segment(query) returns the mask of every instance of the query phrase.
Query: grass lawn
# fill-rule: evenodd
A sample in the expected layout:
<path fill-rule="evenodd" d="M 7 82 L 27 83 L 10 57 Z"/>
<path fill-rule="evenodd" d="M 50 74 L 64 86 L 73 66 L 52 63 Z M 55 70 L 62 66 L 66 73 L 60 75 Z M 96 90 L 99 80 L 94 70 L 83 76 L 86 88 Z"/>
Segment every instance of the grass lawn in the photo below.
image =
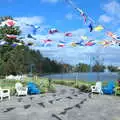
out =
<path fill-rule="evenodd" d="M 26 77 L 23 82 L 22 80 L 21 83 L 24 85 L 22 86 L 26 86 L 28 82 L 33 82 L 37 85 L 41 92 L 41 93 L 50 92 L 54 92 L 55 90 L 55 84 L 57 84 L 69 86 L 73 87 L 78 88 L 84 91 L 85 89 L 85 91 L 89 91 L 90 90 L 90 86 L 95 84 L 95 82 L 88 82 L 81 80 L 76 80 L 78 81 L 72 80 L 64 80 L 56 79 L 52 79 L 51 83 L 50 84 L 48 78 L 38 77 Z M 11 93 L 11 95 L 14 95 L 15 93 L 15 83 L 19 82 L 18 80 L 12 80 L 0 79 L 0 86 L 1 88 L 5 88 L 10 89 Z M 107 82 L 103 82 L 103 85 L 107 84 L 105 83 Z"/>

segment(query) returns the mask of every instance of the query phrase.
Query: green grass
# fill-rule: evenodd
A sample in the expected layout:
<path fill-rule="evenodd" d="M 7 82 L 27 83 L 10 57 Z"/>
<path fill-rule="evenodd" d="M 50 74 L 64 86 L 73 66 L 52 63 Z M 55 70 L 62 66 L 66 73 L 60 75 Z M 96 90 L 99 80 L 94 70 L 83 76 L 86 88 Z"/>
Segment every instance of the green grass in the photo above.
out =
<path fill-rule="evenodd" d="M 48 79 L 38 79 L 40 78 L 36 79 L 34 78 L 30 78 L 26 77 L 28 78 L 24 79 L 25 80 L 21 82 L 23 85 L 24 86 L 26 86 L 28 82 L 34 82 L 40 90 L 42 92 L 40 93 L 51 92 L 55 92 L 55 88 L 54 84 L 49 85 Z M 11 95 L 14 95 L 15 93 L 15 83 L 20 82 L 18 80 L 12 80 L 0 79 L 0 87 L 6 89 L 10 89 L 11 93 Z"/>
<path fill-rule="evenodd" d="M 81 80 L 76 80 L 78 81 L 72 80 L 67 80 L 53 79 L 51 83 L 51 85 L 49 85 L 49 83 L 48 78 L 37 77 L 37 80 L 34 76 L 33 78 L 27 77 L 28 78 L 24 79 L 23 83 L 22 81 L 23 86 L 26 86 L 28 82 L 33 82 L 37 85 L 41 92 L 42 93 L 51 92 L 55 92 L 55 84 L 58 84 L 68 86 L 74 87 L 80 89 L 82 91 L 86 91 L 84 92 L 89 91 L 90 91 L 90 87 L 91 85 L 95 85 L 96 82 L 89 82 Z M 3 88 L 10 89 L 11 93 L 11 95 L 14 95 L 15 93 L 15 83 L 20 82 L 18 81 L 12 80 L 0 79 L 0 87 Z M 107 84 L 107 82 L 103 82 L 103 86 Z"/>

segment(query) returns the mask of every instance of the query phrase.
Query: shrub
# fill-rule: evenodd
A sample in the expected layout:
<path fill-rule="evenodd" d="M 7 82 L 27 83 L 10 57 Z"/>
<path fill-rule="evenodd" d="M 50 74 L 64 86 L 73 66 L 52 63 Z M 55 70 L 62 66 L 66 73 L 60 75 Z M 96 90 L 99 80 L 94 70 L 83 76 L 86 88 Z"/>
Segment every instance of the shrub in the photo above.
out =
<path fill-rule="evenodd" d="M 55 87 L 56 86 L 52 85 L 48 88 L 48 92 L 49 92 L 52 93 L 50 92 L 55 93 L 56 91 Z"/>
<path fill-rule="evenodd" d="M 12 96 L 16 94 L 16 92 L 15 88 L 11 88 L 10 91 L 10 95 Z"/>
<path fill-rule="evenodd" d="M 81 85 L 79 88 L 80 91 L 85 92 L 90 92 L 91 90 L 90 91 L 90 86 L 85 85 Z"/>

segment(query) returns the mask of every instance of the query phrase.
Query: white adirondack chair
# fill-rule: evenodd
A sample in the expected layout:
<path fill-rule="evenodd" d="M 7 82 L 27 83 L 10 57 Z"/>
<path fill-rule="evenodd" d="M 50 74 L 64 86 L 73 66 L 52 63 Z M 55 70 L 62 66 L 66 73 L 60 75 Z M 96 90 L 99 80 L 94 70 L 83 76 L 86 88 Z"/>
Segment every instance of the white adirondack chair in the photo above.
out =
<path fill-rule="evenodd" d="M 6 79 L 10 80 L 14 79 L 14 76 L 12 75 L 8 75 L 10 76 L 6 76 Z"/>
<path fill-rule="evenodd" d="M 91 89 L 92 93 L 96 93 L 103 94 L 102 87 L 102 82 L 98 81 L 98 83 L 97 81 L 95 86 L 91 86 Z"/>
<path fill-rule="evenodd" d="M 22 84 L 18 82 L 18 83 L 15 84 L 15 88 L 18 96 L 23 95 L 27 95 L 28 89 L 27 87 L 23 87 L 23 85 Z"/>
<path fill-rule="evenodd" d="M 8 97 L 9 101 L 10 99 L 10 90 L 8 89 L 2 89 L 0 86 L 0 97 L 1 101 L 2 101 L 4 97 Z"/>

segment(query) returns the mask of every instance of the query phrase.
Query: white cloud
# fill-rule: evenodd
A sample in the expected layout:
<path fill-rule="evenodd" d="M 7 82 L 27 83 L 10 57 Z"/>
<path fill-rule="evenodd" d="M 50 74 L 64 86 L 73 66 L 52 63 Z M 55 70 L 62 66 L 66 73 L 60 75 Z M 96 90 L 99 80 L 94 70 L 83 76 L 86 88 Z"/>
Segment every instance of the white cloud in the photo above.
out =
<path fill-rule="evenodd" d="M 17 21 L 17 25 L 21 27 L 20 28 L 23 34 L 28 34 L 32 33 L 33 29 L 32 27 L 28 26 L 25 25 L 28 24 L 37 25 L 41 27 L 39 30 L 40 31 L 44 31 L 44 29 L 45 29 L 49 26 L 45 25 L 44 26 L 45 18 L 41 16 L 33 16 L 31 17 L 17 17 L 13 18 Z"/>
<path fill-rule="evenodd" d="M 15 17 L 15 21 L 16 20 L 20 23 L 34 24 L 39 24 L 43 23 L 45 19 L 43 18 L 45 17 L 39 16 L 35 16 L 31 17 Z"/>
<path fill-rule="evenodd" d="M 73 14 L 69 13 L 65 15 L 65 18 L 69 20 L 72 20 L 73 18 Z"/>
<path fill-rule="evenodd" d="M 102 6 L 103 11 L 104 9 L 104 14 L 100 15 L 99 20 L 100 22 L 105 23 L 109 23 L 113 26 L 115 27 L 116 26 L 120 23 L 120 13 L 119 15 L 120 7 L 120 3 L 114 0 L 115 1 L 110 1 Z"/>
<path fill-rule="evenodd" d="M 71 31 L 74 35 L 78 36 L 85 35 L 86 34 L 88 30 L 87 29 L 79 28 L 81 29 L 76 29 L 78 30 Z"/>
<path fill-rule="evenodd" d="M 100 60 L 102 60 L 104 58 L 103 64 L 108 65 L 120 65 L 119 60 L 120 62 L 119 52 L 120 48 L 115 48 L 109 47 L 107 48 L 99 47 L 99 52 L 98 50 L 98 46 L 93 46 L 95 47 L 77 47 L 63 48 L 49 49 L 51 48 L 47 49 L 48 48 L 41 49 L 40 47 L 40 50 L 43 55 L 43 56 L 48 57 L 52 59 L 57 60 L 57 61 L 71 64 L 76 64 L 81 62 L 85 63 L 90 64 L 90 56 L 93 57 L 93 56 L 97 58 L 99 58 L 96 56 L 99 56 Z M 94 62 L 95 61 L 92 61 L 92 65 Z"/>
<path fill-rule="evenodd" d="M 112 17 L 110 17 L 105 14 L 104 14 L 100 16 L 99 19 L 100 22 L 110 23 L 112 21 Z"/>
<path fill-rule="evenodd" d="M 41 0 L 41 2 L 50 3 L 56 3 L 60 0 Z"/>
<path fill-rule="evenodd" d="M 120 3 L 116 1 L 112 1 L 107 4 L 105 4 L 103 8 L 106 13 L 117 16 L 118 17 L 120 17 L 119 11 L 120 13 Z"/>

